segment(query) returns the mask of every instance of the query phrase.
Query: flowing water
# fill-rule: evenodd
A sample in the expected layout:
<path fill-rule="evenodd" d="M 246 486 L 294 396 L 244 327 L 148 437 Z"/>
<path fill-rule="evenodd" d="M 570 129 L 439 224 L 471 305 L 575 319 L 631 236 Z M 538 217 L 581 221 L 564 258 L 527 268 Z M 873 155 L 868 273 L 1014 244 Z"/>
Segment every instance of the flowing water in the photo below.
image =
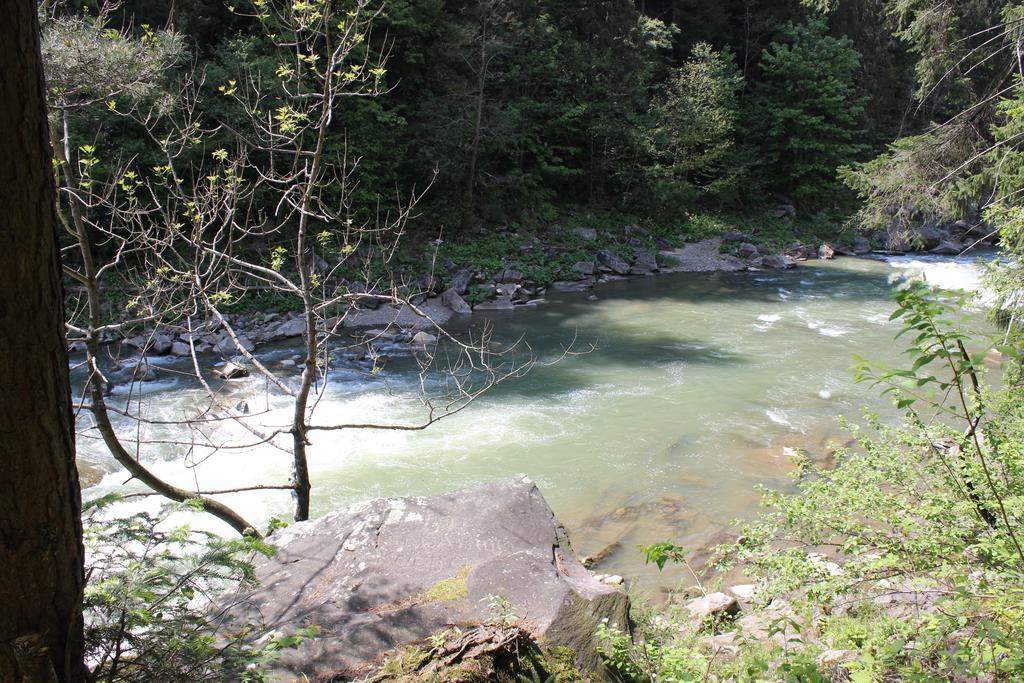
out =
<path fill-rule="evenodd" d="M 852 382 L 854 354 L 884 362 L 898 361 L 891 291 L 894 278 L 922 271 L 939 286 L 976 288 L 979 271 L 972 258 L 906 258 L 887 260 L 846 259 L 807 263 L 789 272 L 678 274 L 598 286 L 596 302 L 576 294 L 555 295 L 534 309 L 479 314 L 454 322 L 453 331 L 464 333 L 490 322 L 499 343 L 525 338 L 540 360 L 555 358 L 575 337 L 578 347 L 594 344 L 593 352 L 537 368 L 526 377 L 499 386 L 459 414 L 420 432 L 354 431 L 316 433 L 311 451 L 314 514 L 371 497 L 432 494 L 520 473 L 531 475 L 572 537 L 578 555 L 607 554 L 596 570 L 639 578 L 649 586 L 657 585 L 656 573 L 645 567 L 636 546 L 671 539 L 696 552 L 729 537 L 731 520 L 755 515 L 758 499 L 755 485 L 786 486 L 789 448 L 804 448 L 815 458 L 827 458 L 831 447 L 846 440 L 836 418 L 858 418 L 864 405 L 891 417 L 887 402 L 868 386 Z M 335 373 L 317 411 L 317 422 L 418 422 L 423 417 L 414 362 L 397 352 L 378 375 L 346 370 Z M 144 444 L 140 455 L 161 475 L 181 485 L 219 488 L 288 481 L 289 456 L 271 446 L 226 449 L 204 460 L 204 451 L 177 444 Z M 184 377 L 145 384 L 141 395 L 119 387 L 112 398 L 114 405 L 129 400 L 151 418 L 171 420 L 196 411 L 205 395 Z M 288 421 L 286 406 L 258 378 L 226 383 L 222 390 L 250 405 L 255 423 L 279 427 Z M 290 514 L 288 493 L 262 491 L 224 496 L 254 523 Z M 89 496 L 118 488 L 125 479 L 96 440 L 80 439 L 80 457 L 109 472 Z M 180 440 L 180 428 L 156 425 L 137 426 L 123 419 L 121 429 L 144 440 Z M 235 425 L 223 421 L 203 427 L 213 439 L 231 446 L 252 439 Z M 296 353 L 291 348 L 264 351 L 268 363 Z"/>

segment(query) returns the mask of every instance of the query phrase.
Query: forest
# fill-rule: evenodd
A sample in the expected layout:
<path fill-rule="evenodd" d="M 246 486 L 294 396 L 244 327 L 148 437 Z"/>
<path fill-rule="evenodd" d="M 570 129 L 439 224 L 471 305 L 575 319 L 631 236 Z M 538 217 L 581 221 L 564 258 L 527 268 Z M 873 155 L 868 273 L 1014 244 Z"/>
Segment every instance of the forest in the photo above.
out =
<path fill-rule="evenodd" d="M 123 0 L 8 0 L 0 10 L 0 123 L 3 233 L 0 237 L 0 435 L 0 682 L 118 681 L 1005 681 L 1024 680 L 1024 337 L 1024 4 L 1011 0 Z"/>

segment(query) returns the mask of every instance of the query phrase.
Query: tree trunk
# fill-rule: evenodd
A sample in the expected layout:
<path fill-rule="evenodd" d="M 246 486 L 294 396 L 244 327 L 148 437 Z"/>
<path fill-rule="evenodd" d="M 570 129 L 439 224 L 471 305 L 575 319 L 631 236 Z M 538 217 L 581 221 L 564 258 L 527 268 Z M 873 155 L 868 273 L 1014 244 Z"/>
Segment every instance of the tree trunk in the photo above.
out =
<path fill-rule="evenodd" d="M 0 267 L 3 278 L 0 300 L 0 381 L 4 394 L 0 404 L 0 624 L 0 682 L 79 681 L 84 679 L 81 597 L 84 582 L 80 494 L 74 458 L 73 423 L 64 330 L 62 287 L 56 237 L 55 200 L 35 1 L 31 0 L 0 1 L 0 61 L 5 67 L 0 83 Z"/>

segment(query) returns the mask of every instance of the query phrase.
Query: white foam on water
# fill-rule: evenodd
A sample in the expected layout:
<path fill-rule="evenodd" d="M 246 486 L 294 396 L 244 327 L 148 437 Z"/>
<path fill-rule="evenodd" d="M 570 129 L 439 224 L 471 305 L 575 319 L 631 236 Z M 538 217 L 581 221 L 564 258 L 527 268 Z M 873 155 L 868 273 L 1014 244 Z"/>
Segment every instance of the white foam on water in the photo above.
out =
<path fill-rule="evenodd" d="M 795 427 L 783 411 L 775 409 L 766 409 L 765 413 L 769 420 L 773 423 L 791 428 Z"/>
<path fill-rule="evenodd" d="M 992 304 L 994 299 L 991 293 L 984 289 L 983 277 L 984 271 L 979 261 L 991 261 L 997 257 L 990 253 L 969 253 L 962 256 L 941 256 L 919 255 L 889 256 L 884 259 L 889 265 L 898 270 L 894 275 L 896 279 L 921 278 L 930 285 L 943 289 L 970 292 L 979 292 L 982 305 Z"/>
<path fill-rule="evenodd" d="M 778 321 L 782 318 L 780 314 L 762 314 L 757 316 L 757 320 L 767 323 L 773 323 Z"/>
<path fill-rule="evenodd" d="M 832 396 L 832 392 L 826 389 L 818 390 L 818 395 L 821 399 L 826 400 L 830 399 Z"/>
<path fill-rule="evenodd" d="M 831 337 L 840 337 L 849 333 L 849 330 L 836 327 L 829 327 L 824 322 L 816 320 L 807 320 L 806 323 L 808 328 L 815 331 L 824 336 Z"/>

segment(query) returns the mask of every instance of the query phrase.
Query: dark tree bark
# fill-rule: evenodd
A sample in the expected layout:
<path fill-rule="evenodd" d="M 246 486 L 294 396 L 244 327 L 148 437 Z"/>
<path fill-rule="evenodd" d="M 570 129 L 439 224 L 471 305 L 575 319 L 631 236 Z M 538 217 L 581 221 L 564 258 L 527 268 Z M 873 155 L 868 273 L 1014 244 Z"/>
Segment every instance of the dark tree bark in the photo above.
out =
<path fill-rule="evenodd" d="M 55 199 L 35 0 L 0 0 L 0 193 L 0 459 L 0 683 L 72 682 L 84 679 L 81 602 L 84 578 L 79 484 L 74 459 L 73 422 L 65 341 L 61 275 L 56 236 Z"/>

